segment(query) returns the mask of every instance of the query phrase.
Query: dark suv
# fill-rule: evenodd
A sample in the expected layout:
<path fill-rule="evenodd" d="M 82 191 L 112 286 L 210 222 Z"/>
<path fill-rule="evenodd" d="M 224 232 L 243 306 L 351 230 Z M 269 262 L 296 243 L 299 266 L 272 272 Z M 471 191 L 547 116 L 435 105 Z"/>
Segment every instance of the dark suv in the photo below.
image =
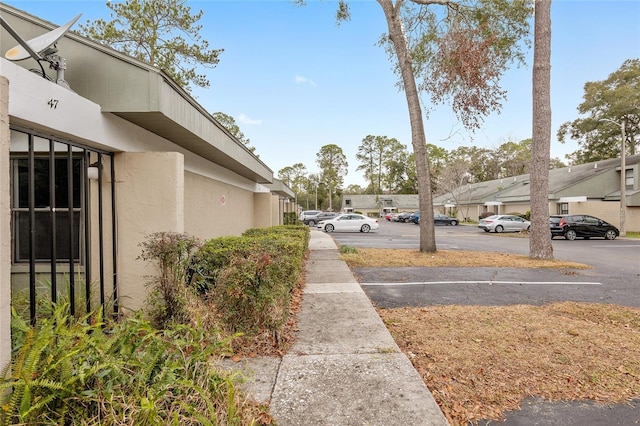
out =
<path fill-rule="evenodd" d="M 575 240 L 578 236 L 587 239 L 594 237 L 604 238 L 608 240 L 614 240 L 619 234 L 619 230 L 614 226 L 601 219 L 593 216 L 580 214 L 573 214 L 569 215 L 556 215 L 550 216 L 550 223 L 551 237 L 562 236 L 568 240 Z"/>

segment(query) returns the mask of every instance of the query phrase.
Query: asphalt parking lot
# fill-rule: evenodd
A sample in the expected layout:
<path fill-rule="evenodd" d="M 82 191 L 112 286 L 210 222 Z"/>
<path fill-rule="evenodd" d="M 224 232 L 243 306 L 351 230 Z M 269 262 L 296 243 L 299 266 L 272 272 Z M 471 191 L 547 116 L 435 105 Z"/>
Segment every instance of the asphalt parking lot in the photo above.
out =
<path fill-rule="evenodd" d="M 484 305 L 491 306 L 526 303 L 540 305 L 548 302 L 569 300 L 584 302 L 612 303 L 627 306 L 640 307 L 640 240 L 620 238 L 612 241 L 597 239 L 569 241 L 558 238 L 552 240 L 555 258 L 584 263 L 592 268 L 585 270 L 561 270 L 501 268 L 356 268 L 352 271 L 375 306 L 392 308 L 405 306 L 454 305 Z M 605 405 L 589 401 L 551 402 L 535 398 L 523 401 L 521 410 L 505 414 L 507 419 L 499 424 L 509 426 L 550 425 L 578 426 L 640 425 L 640 401 L 627 404 Z M 494 251 L 527 255 L 529 250 L 527 236 L 488 234 L 472 225 L 435 226 L 437 250 L 471 250 L 479 252 Z M 411 223 L 388 222 L 381 218 L 378 231 L 367 233 L 331 233 L 338 247 L 345 245 L 358 248 L 419 249 L 419 227 Z M 491 420 L 479 424 L 498 424 Z"/>
<path fill-rule="evenodd" d="M 640 240 L 620 238 L 612 241 L 600 239 L 570 241 L 556 237 L 552 241 L 555 258 L 588 264 L 591 268 L 586 270 L 522 269 L 505 267 L 493 268 L 355 268 L 354 273 L 372 301 L 379 307 L 421 306 L 451 304 L 466 305 L 476 304 L 487 305 L 502 305 L 523 303 L 540 305 L 553 301 L 571 300 L 585 302 L 612 303 L 640 308 Z M 494 251 L 525 255 L 529 252 L 529 239 L 518 234 L 488 234 L 472 225 L 436 226 L 436 244 L 439 250 L 469 250 L 478 252 L 479 257 L 483 251 Z M 415 249 L 419 249 L 419 227 L 410 223 L 387 222 L 381 219 L 379 231 L 367 233 L 331 233 L 337 244 L 355 247 Z"/>

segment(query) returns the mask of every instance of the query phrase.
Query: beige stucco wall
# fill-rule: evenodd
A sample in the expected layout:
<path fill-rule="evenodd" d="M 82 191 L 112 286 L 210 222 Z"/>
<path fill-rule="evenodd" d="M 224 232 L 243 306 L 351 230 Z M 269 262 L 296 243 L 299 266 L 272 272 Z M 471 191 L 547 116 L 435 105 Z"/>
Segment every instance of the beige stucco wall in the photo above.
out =
<path fill-rule="evenodd" d="M 11 348 L 10 317 L 11 283 L 10 275 L 11 269 L 11 248 L 10 225 L 10 185 L 9 156 L 10 138 L 8 108 L 8 81 L 0 75 L 0 372 L 10 360 Z"/>
<path fill-rule="evenodd" d="M 524 214 L 531 209 L 529 203 L 519 203 L 517 204 L 510 204 L 501 206 L 502 208 L 501 212 L 502 211 L 506 214 L 513 213 L 517 213 Z"/>
<path fill-rule="evenodd" d="M 253 227 L 258 228 L 267 227 L 272 226 L 273 221 L 272 216 L 272 196 L 270 192 L 266 192 L 262 193 L 254 193 L 254 203 L 255 207 L 253 212 L 254 218 L 253 223 L 254 223 Z"/>
<path fill-rule="evenodd" d="M 284 209 L 284 201 L 280 197 L 276 195 L 271 195 L 271 225 L 274 226 L 281 225 L 283 221 L 282 215 L 281 213 L 281 209 Z"/>
<path fill-rule="evenodd" d="M 185 188 L 184 195 L 185 217 L 184 232 L 199 239 L 204 240 L 222 236 L 238 235 L 253 225 L 254 216 L 254 195 L 251 191 L 217 181 L 194 173 L 185 172 Z"/>
<path fill-rule="evenodd" d="M 181 154 L 172 152 L 147 152 L 145 153 L 123 153 L 115 155 L 116 175 L 116 206 L 118 225 L 118 285 L 120 307 L 126 310 L 141 308 L 146 300 L 145 276 L 152 276 L 156 274 L 154 266 L 137 258 L 141 253 L 140 243 L 146 240 L 147 236 L 156 232 L 184 232 L 184 159 Z"/>

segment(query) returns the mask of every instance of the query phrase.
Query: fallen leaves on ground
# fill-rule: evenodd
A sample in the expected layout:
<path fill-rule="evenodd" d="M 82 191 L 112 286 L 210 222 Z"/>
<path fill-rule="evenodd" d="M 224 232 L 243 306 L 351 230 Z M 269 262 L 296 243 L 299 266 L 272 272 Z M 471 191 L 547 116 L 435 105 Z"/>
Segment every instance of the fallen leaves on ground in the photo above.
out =
<path fill-rule="evenodd" d="M 464 425 L 484 419 L 501 420 L 505 412 L 518 409 L 523 399 L 530 396 L 537 396 L 556 401 L 591 400 L 606 403 L 619 403 L 640 397 L 640 310 L 623 306 L 589 303 L 562 302 L 542 306 L 520 305 L 492 307 L 488 306 L 434 306 L 414 308 L 377 309 L 399 346 L 412 362 L 452 425 Z M 451 250 L 440 250 L 434 253 L 422 253 L 417 250 L 360 248 L 354 253 L 343 253 L 342 257 L 350 267 L 499 267 L 564 269 L 567 274 L 576 269 L 588 269 L 589 265 L 559 260 L 541 260 L 506 253 Z"/>
<path fill-rule="evenodd" d="M 494 307 L 476 306 L 438 306 L 415 308 L 379 309 L 378 312 L 402 350 L 410 359 L 452 425 L 463 425 L 483 419 L 501 420 L 505 411 L 518 409 L 522 400 L 529 396 L 539 396 L 553 401 L 589 400 L 611 403 L 620 403 L 640 396 L 640 309 L 604 304 L 564 302 L 541 306 L 519 305 Z"/>
<path fill-rule="evenodd" d="M 455 250 L 439 250 L 433 253 L 426 253 L 416 250 L 396 249 L 358 248 L 356 253 L 345 253 L 341 254 L 342 259 L 347 263 L 350 268 L 363 267 L 413 267 L 417 266 L 438 267 L 501 267 L 524 268 L 559 268 L 588 269 L 589 266 L 581 263 L 558 260 L 549 260 L 533 259 L 527 256 L 495 252 L 486 252 Z"/>

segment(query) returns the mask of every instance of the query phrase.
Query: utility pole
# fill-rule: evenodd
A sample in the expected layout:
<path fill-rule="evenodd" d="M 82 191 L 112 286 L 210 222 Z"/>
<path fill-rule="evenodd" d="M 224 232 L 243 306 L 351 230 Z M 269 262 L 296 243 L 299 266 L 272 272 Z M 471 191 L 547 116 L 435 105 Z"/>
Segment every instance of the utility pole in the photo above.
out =
<path fill-rule="evenodd" d="M 626 119 L 623 119 L 621 126 L 622 141 L 621 144 L 621 166 L 620 189 L 620 236 L 625 238 L 626 234 L 625 214 L 626 210 L 626 155 L 625 150 L 626 152 Z"/>
<path fill-rule="evenodd" d="M 598 121 L 607 121 L 617 125 L 621 128 L 621 134 L 622 138 L 621 145 L 621 160 L 620 183 L 620 221 L 619 234 L 622 238 L 626 236 L 626 226 L 625 222 L 626 206 L 626 119 L 623 119 L 622 123 L 607 118 L 603 118 Z"/>

